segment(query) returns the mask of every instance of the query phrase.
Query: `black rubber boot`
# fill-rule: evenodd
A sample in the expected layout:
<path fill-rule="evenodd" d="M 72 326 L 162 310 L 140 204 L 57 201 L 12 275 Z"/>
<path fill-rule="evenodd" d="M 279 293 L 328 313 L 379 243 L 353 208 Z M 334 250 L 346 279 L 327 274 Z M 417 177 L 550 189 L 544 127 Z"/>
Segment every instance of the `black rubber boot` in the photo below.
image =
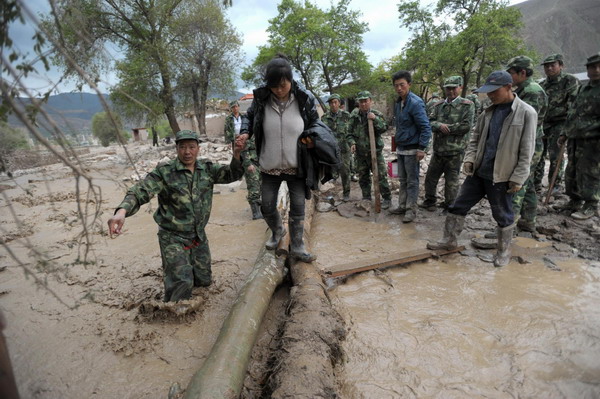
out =
<path fill-rule="evenodd" d="M 252 219 L 255 220 L 259 219 L 263 219 L 263 216 L 260 209 L 260 203 L 256 202 L 250 204 L 252 213 Z"/>
<path fill-rule="evenodd" d="M 266 243 L 266 249 L 271 250 L 275 250 L 277 247 L 281 239 L 287 232 L 283 226 L 280 214 L 277 211 L 272 214 L 264 214 L 263 216 L 268 225 L 272 232 L 272 236 Z"/>
<path fill-rule="evenodd" d="M 498 267 L 502 267 L 507 265 L 510 261 L 511 257 L 511 244 L 516 224 L 514 223 L 509 226 L 503 228 L 499 227 L 497 229 L 498 238 L 497 253 L 494 259 L 494 266 Z"/>
<path fill-rule="evenodd" d="M 304 228 L 304 220 L 296 220 L 290 218 L 289 224 L 290 230 L 290 256 L 294 259 L 302 262 L 309 263 L 316 260 L 316 255 L 311 254 L 307 252 L 304 246 L 303 238 Z"/>

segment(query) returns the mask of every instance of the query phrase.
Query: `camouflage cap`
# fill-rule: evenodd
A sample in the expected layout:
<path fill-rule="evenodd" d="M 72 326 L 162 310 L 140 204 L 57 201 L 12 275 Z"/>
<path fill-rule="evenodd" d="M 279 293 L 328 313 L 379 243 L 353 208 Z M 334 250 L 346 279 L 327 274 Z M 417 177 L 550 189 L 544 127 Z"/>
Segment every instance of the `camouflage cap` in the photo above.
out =
<path fill-rule="evenodd" d="M 517 67 L 527 69 L 533 69 L 533 60 L 530 58 L 526 56 L 518 56 L 511 59 L 510 59 L 505 69 L 507 71 L 513 67 Z"/>
<path fill-rule="evenodd" d="M 239 105 L 239 104 L 238 100 L 234 100 L 229 103 L 229 108 L 231 108 L 237 105 L 238 107 Z"/>
<path fill-rule="evenodd" d="M 449 76 L 444 82 L 443 88 L 444 87 L 455 87 L 462 86 L 463 84 L 463 78 L 460 76 Z"/>
<path fill-rule="evenodd" d="M 556 61 L 564 62 L 563 61 L 563 56 L 562 54 L 554 53 L 556 54 L 551 54 L 546 57 L 542 62 L 540 65 L 542 65 L 555 62 Z"/>
<path fill-rule="evenodd" d="M 432 98 L 440 98 L 440 94 L 438 92 L 434 92 L 432 95 Z"/>
<path fill-rule="evenodd" d="M 201 141 L 196 133 L 196 132 L 189 130 L 182 130 L 178 132 L 177 132 L 175 137 L 175 141 L 176 143 L 182 140 L 196 140 L 197 142 L 201 142 Z"/>
<path fill-rule="evenodd" d="M 372 97 L 370 92 L 365 90 L 366 91 L 360 91 L 357 95 L 356 100 L 362 100 L 369 99 Z"/>
<path fill-rule="evenodd" d="M 503 70 L 495 71 L 490 74 L 486 80 L 485 84 L 474 91 L 474 92 L 479 93 L 487 93 L 492 92 L 500 88 L 513 82 L 511 75 L 507 72 Z"/>
<path fill-rule="evenodd" d="M 587 61 L 585 65 L 586 67 L 590 65 L 595 64 L 600 62 L 600 52 L 599 52 L 587 58 Z"/>
<path fill-rule="evenodd" d="M 338 99 L 336 100 L 341 101 L 341 98 L 339 94 L 333 94 L 331 95 L 330 95 L 327 101 L 328 102 L 333 101 L 331 100 Z"/>

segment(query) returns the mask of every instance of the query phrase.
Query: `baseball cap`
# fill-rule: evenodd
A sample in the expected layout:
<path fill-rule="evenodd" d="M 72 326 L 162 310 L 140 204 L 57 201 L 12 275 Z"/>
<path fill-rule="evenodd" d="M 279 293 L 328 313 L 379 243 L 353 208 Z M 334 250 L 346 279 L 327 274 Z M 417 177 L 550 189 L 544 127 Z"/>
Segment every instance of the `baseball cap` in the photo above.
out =
<path fill-rule="evenodd" d="M 335 99 L 339 100 L 337 101 L 341 100 L 341 98 L 339 94 L 333 94 L 328 98 L 327 102 L 329 102 Z"/>
<path fill-rule="evenodd" d="M 599 63 L 600 61 L 600 53 L 597 53 L 587 58 L 587 61 L 585 65 L 586 67 L 592 64 Z"/>
<path fill-rule="evenodd" d="M 563 55 L 561 54 L 556 53 L 548 56 L 544 59 L 540 65 L 543 65 L 548 63 L 552 63 L 556 61 L 563 61 Z"/>
<path fill-rule="evenodd" d="M 196 133 L 196 132 L 189 130 L 182 130 L 178 132 L 177 132 L 175 137 L 175 141 L 176 143 L 182 140 L 196 140 L 199 144 L 201 141 Z"/>
<path fill-rule="evenodd" d="M 463 84 L 463 78 L 460 76 L 449 76 L 444 82 L 443 88 L 444 87 L 455 87 L 462 86 Z"/>
<path fill-rule="evenodd" d="M 525 69 L 532 69 L 533 64 L 533 60 L 530 58 L 526 56 L 518 56 L 511 59 L 510 59 L 505 69 L 508 70 L 514 67 L 517 67 Z"/>
<path fill-rule="evenodd" d="M 370 92 L 365 90 L 366 91 L 360 91 L 357 95 L 356 100 L 362 100 L 369 99 L 372 97 Z"/>
<path fill-rule="evenodd" d="M 487 93 L 492 92 L 508 84 L 512 84 L 513 80 L 510 74 L 504 70 L 495 71 L 490 74 L 486 80 L 485 84 L 474 91 L 474 92 L 479 93 Z"/>

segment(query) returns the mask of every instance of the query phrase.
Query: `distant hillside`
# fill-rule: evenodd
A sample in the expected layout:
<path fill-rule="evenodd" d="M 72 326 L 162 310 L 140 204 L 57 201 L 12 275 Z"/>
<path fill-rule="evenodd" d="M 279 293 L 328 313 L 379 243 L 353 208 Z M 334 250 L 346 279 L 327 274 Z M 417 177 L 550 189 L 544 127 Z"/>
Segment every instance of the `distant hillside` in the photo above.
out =
<path fill-rule="evenodd" d="M 600 0 L 531 0 L 514 5 L 521 10 L 525 26 L 523 30 L 523 39 L 543 57 L 553 53 L 562 53 L 565 58 L 565 71 L 572 73 L 586 72 L 585 63 L 586 58 L 600 51 Z"/>
<path fill-rule="evenodd" d="M 47 103 L 43 108 L 61 129 L 79 132 L 87 132 L 91 130 L 91 120 L 93 115 L 104 110 L 101 103 L 98 95 L 87 93 L 61 93 L 61 94 L 50 96 Z M 13 114 L 9 118 L 9 123 L 16 126 L 21 126 L 21 124 Z M 105 94 L 104 99 L 110 105 L 110 101 Z M 29 99 L 23 99 L 24 103 L 30 103 Z"/>
<path fill-rule="evenodd" d="M 81 133 L 86 133 L 91 132 L 91 121 L 94 114 L 104 111 L 102 104 L 98 95 L 87 93 L 61 93 L 61 94 L 50 96 L 44 109 L 61 129 Z M 12 114 L 9 118 L 9 124 L 16 126 L 22 126 L 19 120 Z M 230 101 L 241 97 L 244 93 L 236 92 L 232 95 L 226 96 L 226 100 Z M 208 98 L 223 98 L 223 95 L 212 95 Z M 111 102 L 106 94 L 104 98 L 110 107 Z M 25 104 L 30 103 L 26 99 Z"/>

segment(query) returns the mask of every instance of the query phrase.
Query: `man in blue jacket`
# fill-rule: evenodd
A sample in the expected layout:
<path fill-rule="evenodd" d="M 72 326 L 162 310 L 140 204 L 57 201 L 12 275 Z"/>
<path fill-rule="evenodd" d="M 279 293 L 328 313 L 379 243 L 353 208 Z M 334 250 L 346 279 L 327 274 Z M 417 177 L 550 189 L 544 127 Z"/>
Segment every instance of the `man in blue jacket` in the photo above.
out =
<path fill-rule="evenodd" d="M 425 150 L 429 144 L 431 136 L 431 129 L 427 115 L 425 105 L 422 99 L 410 91 L 411 81 L 411 74 L 407 71 L 398 71 L 393 75 L 392 80 L 395 90 L 399 96 L 395 104 L 394 111 L 396 128 L 395 139 L 398 162 L 398 172 L 400 184 L 399 197 L 399 207 L 390 211 L 395 214 L 404 214 L 403 223 L 411 223 L 416 217 L 419 188 L 419 180 L 420 162 L 425 156 Z"/>

